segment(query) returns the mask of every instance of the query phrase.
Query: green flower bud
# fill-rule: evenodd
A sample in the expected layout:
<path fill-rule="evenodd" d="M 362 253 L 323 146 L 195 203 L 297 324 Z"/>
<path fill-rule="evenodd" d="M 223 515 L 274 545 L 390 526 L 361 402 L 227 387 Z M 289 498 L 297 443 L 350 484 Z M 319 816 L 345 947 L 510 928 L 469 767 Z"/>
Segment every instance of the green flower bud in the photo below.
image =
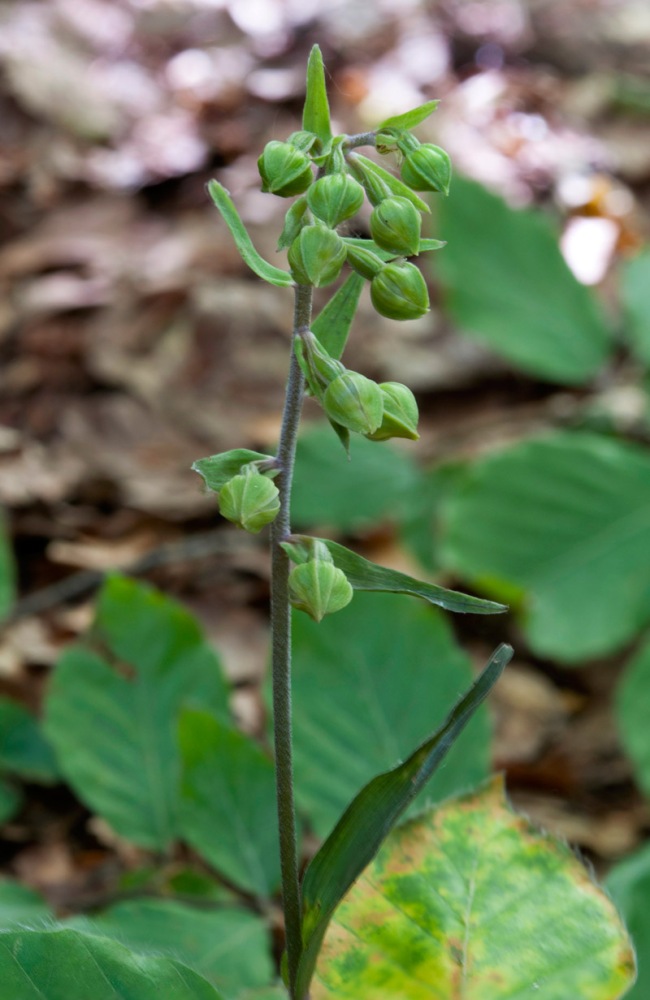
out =
<path fill-rule="evenodd" d="M 262 181 L 262 190 L 283 197 L 291 197 L 305 191 L 313 181 L 313 177 L 310 160 L 306 154 L 287 142 L 282 142 L 273 140 L 266 144 L 262 154 L 258 160 L 258 168 Z"/>
<path fill-rule="evenodd" d="M 320 225 L 309 225 L 304 227 L 291 245 L 288 254 L 288 259 L 292 274 L 298 284 L 320 287 L 328 284 L 336 279 L 346 259 L 346 247 L 341 238 L 332 230 Z"/>
<path fill-rule="evenodd" d="M 384 262 L 374 253 L 366 248 L 353 245 L 349 243 L 347 245 L 347 262 L 354 270 L 365 278 L 371 281 L 381 271 L 384 266 Z"/>
<path fill-rule="evenodd" d="M 370 218 L 370 232 L 375 243 L 383 249 L 397 255 L 411 256 L 419 253 L 421 225 L 421 217 L 419 212 L 406 198 L 398 197 L 390 197 L 381 202 L 372 212 Z"/>
<path fill-rule="evenodd" d="M 353 599 L 353 589 L 343 572 L 332 563 L 316 558 L 293 568 L 289 576 L 290 601 L 293 606 L 309 614 L 315 621 L 320 622 L 325 615 L 341 610 Z"/>
<path fill-rule="evenodd" d="M 426 143 L 411 151 L 406 155 L 401 168 L 401 179 L 411 188 L 418 191 L 424 191 L 429 190 L 448 194 L 451 177 L 451 162 L 447 153 L 438 146 Z"/>
<path fill-rule="evenodd" d="M 223 517 L 252 533 L 257 533 L 266 525 L 272 522 L 278 514 L 280 507 L 279 491 L 272 480 L 253 469 L 236 476 L 227 482 L 219 492 L 219 508 Z"/>
<path fill-rule="evenodd" d="M 322 404 L 327 416 L 333 421 L 353 431 L 363 434 L 372 434 L 380 427 L 383 415 L 383 395 L 377 383 L 356 372 L 346 371 L 331 382 L 323 395 Z"/>
<path fill-rule="evenodd" d="M 429 299 L 426 284 L 420 271 L 414 265 L 404 262 L 392 262 L 385 265 L 380 272 L 371 282 L 371 301 L 377 312 L 386 317 L 399 320 L 415 319 L 425 315 L 429 308 Z"/>
<path fill-rule="evenodd" d="M 314 215 L 320 219 L 332 229 L 358 212 L 364 202 L 364 191 L 361 185 L 347 173 L 333 173 L 318 179 L 309 189 L 307 196 L 308 205 Z"/>
<path fill-rule="evenodd" d="M 404 438 L 416 441 L 419 437 L 417 430 L 418 418 L 418 407 L 414 396 L 410 389 L 401 383 L 393 382 L 379 384 L 383 395 L 384 411 L 381 425 L 377 431 L 367 436 L 370 440 L 381 441 L 391 438 Z"/>

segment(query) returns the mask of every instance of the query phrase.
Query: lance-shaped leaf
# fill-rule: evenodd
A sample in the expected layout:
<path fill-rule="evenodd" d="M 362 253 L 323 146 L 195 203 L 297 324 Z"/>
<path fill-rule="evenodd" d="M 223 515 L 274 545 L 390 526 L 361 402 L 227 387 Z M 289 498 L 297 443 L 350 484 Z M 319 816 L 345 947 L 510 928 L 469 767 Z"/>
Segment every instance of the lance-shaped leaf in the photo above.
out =
<path fill-rule="evenodd" d="M 377 132 L 387 128 L 410 129 L 414 128 L 421 123 L 435 111 L 440 103 L 439 100 L 431 100 L 407 112 L 387 118 L 378 126 Z"/>
<path fill-rule="evenodd" d="M 538 1000 L 619 1000 L 634 980 L 634 955 L 630 940 L 612 904 L 566 844 L 535 829 L 528 820 L 512 811 L 505 798 L 500 777 L 481 790 L 448 803 L 397 828 L 338 908 L 325 937 L 310 992 L 311 1000 L 341 1000 L 359 996 L 367 1000 L 521 1000 L 529 996 Z"/>
<path fill-rule="evenodd" d="M 201 475 L 207 488 L 218 493 L 226 483 L 240 473 L 243 466 L 255 461 L 272 460 L 272 456 L 247 449 L 236 449 L 197 460 L 192 464 L 192 470 Z"/>
<path fill-rule="evenodd" d="M 349 153 L 348 158 L 349 164 L 356 178 L 363 184 L 363 175 L 366 171 L 373 179 L 382 182 L 393 195 L 407 198 L 419 211 L 429 213 L 431 210 L 428 204 L 422 199 L 409 187 L 394 175 L 372 160 L 358 153 Z"/>
<path fill-rule="evenodd" d="M 353 800 L 308 867 L 302 887 L 303 913 L 303 953 L 300 961 L 298 994 L 302 995 L 308 988 L 323 937 L 335 908 L 358 876 L 372 859 L 400 816 L 424 786 L 495 683 L 512 656 L 512 648 L 503 644 L 495 652 L 479 678 L 458 702 L 441 727 L 404 762 L 397 767 L 372 779 Z M 365 992 L 351 993 L 365 997 Z"/>
<path fill-rule="evenodd" d="M 381 258 L 385 262 L 396 259 L 397 255 L 381 248 L 371 239 L 352 237 L 344 237 L 344 242 L 371 251 Z M 421 253 L 442 248 L 447 244 L 443 241 L 428 238 L 420 240 L 419 249 Z"/>
<path fill-rule="evenodd" d="M 364 278 L 352 272 L 311 324 L 311 330 L 322 345 L 332 357 L 339 359 L 343 353 L 364 283 Z"/>
<path fill-rule="evenodd" d="M 241 257 L 251 270 L 266 282 L 281 287 L 290 287 L 294 285 L 294 281 L 289 273 L 269 263 L 257 252 L 228 192 L 218 181 L 213 180 L 208 183 L 208 192 L 221 214 L 229 228 Z"/>
<path fill-rule="evenodd" d="M 326 545 L 336 566 L 343 571 L 354 589 L 364 591 L 391 592 L 416 596 L 448 610 L 460 613 L 493 614 L 506 612 L 507 606 L 498 603 L 464 594 L 410 577 L 406 574 L 377 565 L 338 543 L 325 539 L 317 539 L 303 535 L 292 535 L 290 541 L 281 544 L 292 560 L 299 564 L 308 560 L 314 541 L 321 541 Z"/>
<path fill-rule="evenodd" d="M 318 45 L 314 45 L 311 50 L 308 62 L 306 84 L 306 94 L 303 115 L 303 130 L 317 135 L 325 147 L 332 138 L 329 107 L 322 54 Z"/>
<path fill-rule="evenodd" d="M 177 961 L 167 958 L 137 955 L 120 943 L 71 930 L 54 928 L 50 930 L 24 930 L 0 932 L 0 979 L 3 997 L 13 1000 L 145 1000 L 221 1000 L 221 995 L 199 975 Z"/>

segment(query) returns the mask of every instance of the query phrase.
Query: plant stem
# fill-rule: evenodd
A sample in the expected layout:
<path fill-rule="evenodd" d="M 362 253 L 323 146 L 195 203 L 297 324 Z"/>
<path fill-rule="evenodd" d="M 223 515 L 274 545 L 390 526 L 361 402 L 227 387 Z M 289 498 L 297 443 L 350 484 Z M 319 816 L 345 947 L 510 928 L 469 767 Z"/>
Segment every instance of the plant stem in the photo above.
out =
<path fill-rule="evenodd" d="M 280 510 L 271 528 L 271 614 L 273 698 L 276 784 L 283 900 L 290 994 L 293 1000 L 299 1000 L 295 995 L 296 976 L 301 950 L 301 916 L 293 780 L 291 702 L 291 611 L 288 582 L 290 562 L 280 543 L 290 534 L 290 510 L 292 479 L 296 444 L 304 390 L 304 378 L 294 350 L 295 338 L 310 327 L 313 293 L 312 286 L 297 285 L 295 292 L 294 327 L 282 425 L 277 455 L 280 472 L 275 481 L 280 491 Z"/>

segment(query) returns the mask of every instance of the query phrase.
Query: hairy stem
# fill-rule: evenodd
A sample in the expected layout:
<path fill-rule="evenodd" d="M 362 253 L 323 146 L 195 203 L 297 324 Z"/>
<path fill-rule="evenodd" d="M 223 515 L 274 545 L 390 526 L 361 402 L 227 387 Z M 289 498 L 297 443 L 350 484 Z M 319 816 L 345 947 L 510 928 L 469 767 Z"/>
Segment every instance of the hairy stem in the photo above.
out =
<path fill-rule="evenodd" d="M 312 287 L 297 285 L 295 293 L 294 328 L 282 426 L 277 456 L 281 471 L 275 481 L 280 491 L 281 508 L 271 529 L 272 568 L 271 591 L 272 664 L 276 781 L 283 899 L 290 992 L 292 1000 L 301 1000 L 295 996 L 296 975 L 301 951 L 301 916 L 293 781 L 291 703 L 291 612 L 288 583 L 290 563 L 280 544 L 290 532 L 290 509 L 292 478 L 296 444 L 304 390 L 304 377 L 298 363 L 294 348 L 295 338 L 310 327 L 313 293 Z"/>

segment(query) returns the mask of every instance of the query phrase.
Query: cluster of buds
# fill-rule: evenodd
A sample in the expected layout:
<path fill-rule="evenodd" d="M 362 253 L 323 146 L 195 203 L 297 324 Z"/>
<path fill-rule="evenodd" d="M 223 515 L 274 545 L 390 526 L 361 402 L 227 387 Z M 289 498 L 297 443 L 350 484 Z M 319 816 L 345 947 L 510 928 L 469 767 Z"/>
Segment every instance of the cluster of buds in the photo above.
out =
<path fill-rule="evenodd" d="M 415 398 L 409 387 L 397 382 L 377 383 L 357 372 L 349 370 L 339 361 L 330 356 L 311 332 L 307 330 L 300 338 L 301 347 L 300 360 L 307 379 L 309 390 L 320 402 L 329 420 L 338 432 L 342 429 L 360 434 L 373 441 L 380 441 L 398 437 L 417 440 L 418 407 Z"/>
<path fill-rule="evenodd" d="M 371 300 L 376 311 L 386 317 L 399 320 L 417 319 L 430 309 L 427 288 L 421 272 L 404 258 L 419 255 L 421 236 L 421 213 L 429 208 L 414 192 L 431 191 L 447 193 L 450 177 L 450 161 L 445 151 L 429 143 L 422 144 L 406 129 L 386 128 L 376 135 L 376 145 L 380 153 L 394 152 L 402 158 L 401 180 L 372 161 L 346 149 L 346 136 L 337 136 L 325 149 L 316 135 L 305 131 L 293 133 L 286 142 L 273 141 L 267 144 L 258 162 L 264 190 L 286 197 L 301 195 L 287 213 L 278 248 L 288 248 L 288 259 L 292 275 L 298 284 L 321 287 L 335 281 L 346 262 L 370 282 Z M 370 219 L 371 249 L 362 249 L 337 231 L 337 227 L 354 216 L 363 205 L 366 196 L 373 207 Z M 318 177 L 313 176 L 312 163 L 319 167 Z"/>
<path fill-rule="evenodd" d="M 219 507 L 222 516 L 250 533 L 257 534 L 264 527 L 274 521 L 280 509 L 280 497 L 278 488 L 270 477 L 275 470 L 269 470 L 265 473 L 260 470 L 259 463 L 253 462 L 244 466 L 239 473 L 225 483 L 219 491 L 218 497 Z"/>
<path fill-rule="evenodd" d="M 310 615 L 315 621 L 320 622 L 324 616 L 340 610 L 349 604 L 353 596 L 353 589 L 342 570 L 336 567 L 327 546 L 323 542 L 314 539 L 308 560 L 294 567 L 289 576 L 289 591 L 291 604 L 296 608 Z"/>

